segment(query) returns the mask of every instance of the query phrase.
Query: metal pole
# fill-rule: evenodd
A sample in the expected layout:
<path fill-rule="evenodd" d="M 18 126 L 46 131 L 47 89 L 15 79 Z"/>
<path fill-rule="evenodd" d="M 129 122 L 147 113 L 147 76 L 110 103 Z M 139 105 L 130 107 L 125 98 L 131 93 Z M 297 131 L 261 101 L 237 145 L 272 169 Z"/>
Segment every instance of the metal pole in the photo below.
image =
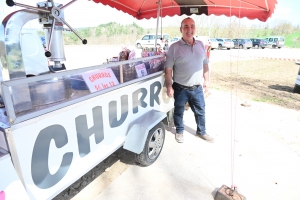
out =
<path fill-rule="evenodd" d="M 157 37 L 158 33 L 159 21 L 160 14 L 161 4 L 161 0 L 159 0 L 158 3 L 157 17 L 156 32 L 155 47 L 155 52 L 157 49 L 156 50 L 157 47 Z"/>

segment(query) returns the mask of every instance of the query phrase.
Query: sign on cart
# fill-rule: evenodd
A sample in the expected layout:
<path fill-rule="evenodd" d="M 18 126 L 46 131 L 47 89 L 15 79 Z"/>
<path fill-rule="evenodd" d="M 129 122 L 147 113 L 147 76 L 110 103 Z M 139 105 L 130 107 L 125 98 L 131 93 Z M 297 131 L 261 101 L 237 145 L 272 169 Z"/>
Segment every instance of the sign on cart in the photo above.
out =
<path fill-rule="evenodd" d="M 145 65 L 143 64 L 139 64 L 141 65 L 136 65 L 135 67 L 137 74 L 138 77 L 142 77 L 147 75 L 147 71 Z"/>
<path fill-rule="evenodd" d="M 118 85 L 119 83 L 115 75 L 111 69 L 109 68 L 105 69 L 102 69 L 86 72 L 82 74 L 82 76 L 89 89 L 91 93 L 104 89 L 111 87 L 115 85 Z"/>

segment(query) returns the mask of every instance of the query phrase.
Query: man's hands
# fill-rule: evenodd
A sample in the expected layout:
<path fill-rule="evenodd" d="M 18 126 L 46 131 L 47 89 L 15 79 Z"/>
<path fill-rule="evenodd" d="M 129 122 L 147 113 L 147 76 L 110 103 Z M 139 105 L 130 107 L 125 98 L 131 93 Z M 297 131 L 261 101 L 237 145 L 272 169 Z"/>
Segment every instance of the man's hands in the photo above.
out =
<path fill-rule="evenodd" d="M 203 67 L 203 78 L 204 76 L 203 89 L 204 93 L 208 92 L 209 90 L 209 78 L 210 80 L 209 73 L 209 69 L 208 64 L 204 64 Z"/>
<path fill-rule="evenodd" d="M 168 86 L 167 89 L 167 95 L 169 98 L 173 98 L 174 92 L 173 88 L 171 87 L 173 86 Z"/>
<path fill-rule="evenodd" d="M 204 93 L 210 92 L 209 91 L 209 81 L 204 80 L 203 85 L 203 89 Z"/>
<path fill-rule="evenodd" d="M 172 87 L 172 73 L 173 69 L 171 68 L 165 68 L 165 78 L 167 90 L 167 96 L 170 98 L 172 98 L 174 94 L 174 91 Z"/>

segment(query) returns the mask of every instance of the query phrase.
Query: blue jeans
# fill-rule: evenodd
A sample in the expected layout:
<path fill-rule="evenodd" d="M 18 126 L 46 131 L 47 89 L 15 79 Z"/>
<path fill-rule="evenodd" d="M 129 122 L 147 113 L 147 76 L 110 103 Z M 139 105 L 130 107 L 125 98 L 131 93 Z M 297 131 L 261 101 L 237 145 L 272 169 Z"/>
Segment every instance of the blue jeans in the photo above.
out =
<path fill-rule="evenodd" d="M 204 135 L 206 134 L 205 121 L 205 102 L 204 97 L 203 90 L 201 86 L 193 90 L 189 90 L 173 84 L 174 94 L 174 122 L 176 129 L 176 133 L 180 133 L 182 134 L 184 130 L 183 117 L 184 112 L 186 103 L 188 102 L 191 108 L 194 113 L 195 119 L 197 126 L 197 134 Z"/>

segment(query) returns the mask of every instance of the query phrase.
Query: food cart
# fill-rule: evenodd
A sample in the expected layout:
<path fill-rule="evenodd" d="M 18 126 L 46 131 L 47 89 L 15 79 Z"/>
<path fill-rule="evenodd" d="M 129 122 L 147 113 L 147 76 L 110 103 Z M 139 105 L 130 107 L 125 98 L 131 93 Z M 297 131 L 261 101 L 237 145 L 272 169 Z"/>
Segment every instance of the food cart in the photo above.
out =
<path fill-rule="evenodd" d="M 168 124 L 172 119 L 173 99 L 167 98 L 163 71 L 164 55 L 156 55 L 130 60 L 126 60 L 72 70 L 66 70 L 67 66 L 62 63 L 65 59 L 62 32 L 64 23 L 81 39 L 83 44 L 87 43 L 64 19 L 63 10 L 76 1 L 74 0 L 65 5 L 55 4 L 53 0 L 37 3 L 37 7 L 33 7 L 7 0 L 7 6 L 21 6 L 27 9 L 11 13 L 3 21 L 0 29 L 1 67 L 1 98 L 3 99 L 0 110 L 0 200 L 17 199 L 50 199 L 54 197 L 122 146 L 126 149 L 135 153 L 138 162 L 143 166 L 151 165 L 158 157 L 163 147 L 165 133 L 164 124 Z M 202 8 L 204 1 L 183 5 L 175 1 L 146 1 L 131 2 L 127 1 L 94 0 L 131 14 L 138 19 L 179 14 L 224 14 L 228 16 L 236 15 L 238 10 L 242 8 L 240 1 L 232 0 L 236 5 L 232 6 L 232 13 L 227 10 L 229 0 L 224 4 L 219 0 L 209 6 Z M 47 45 L 45 53 L 48 68 L 44 69 L 45 61 L 42 70 L 34 74 L 28 73 L 33 65 L 26 65 L 24 50 L 19 35 L 23 25 L 28 21 L 36 18 L 45 29 Z M 251 0 L 256 4 L 250 13 L 243 14 L 239 13 L 239 17 L 258 18 L 265 21 L 273 12 L 275 1 L 262 9 L 258 9 L 260 1 Z M 139 3 L 147 8 L 144 13 Z M 37 43 L 33 41 L 31 46 Z M 52 65 L 48 66 L 48 60 Z"/>

